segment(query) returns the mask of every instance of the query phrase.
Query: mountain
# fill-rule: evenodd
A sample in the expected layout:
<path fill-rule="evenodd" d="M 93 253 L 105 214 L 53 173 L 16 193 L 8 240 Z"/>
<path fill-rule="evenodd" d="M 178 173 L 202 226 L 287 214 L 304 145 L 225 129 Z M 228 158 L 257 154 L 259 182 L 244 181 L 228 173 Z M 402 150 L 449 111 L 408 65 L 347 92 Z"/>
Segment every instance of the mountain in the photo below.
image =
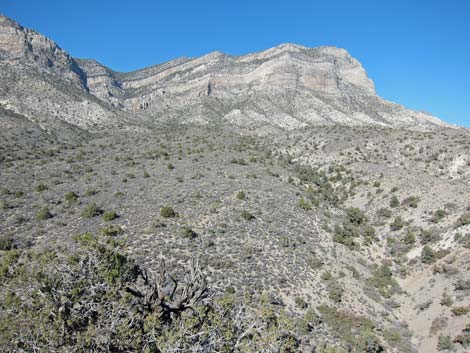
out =
<path fill-rule="evenodd" d="M 215 52 L 199 58 L 182 58 L 134 72 L 118 73 L 93 60 L 75 59 L 49 39 L 5 17 L 0 17 L 0 282 L 0 352 L 88 352 L 381 353 L 469 353 L 470 340 L 470 130 L 451 126 L 433 117 L 381 99 L 361 64 L 343 49 L 328 47 L 310 49 L 289 43 L 261 52 L 237 57 Z"/>
<path fill-rule="evenodd" d="M 11 19 L 0 16 L 0 63 L 3 75 L 0 84 L 0 105 L 48 126 L 53 125 L 52 119 L 63 121 L 85 129 L 90 129 L 144 122 L 148 124 L 171 123 L 215 124 L 226 123 L 246 129 L 290 129 L 321 125 L 339 125 L 352 126 L 371 125 L 396 128 L 427 129 L 451 126 L 430 115 L 410 110 L 382 99 L 376 93 L 373 83 L 360 63 L 345 50 L 333 47 L 309 48 L 292 44 L 285 44 L 260 52 L 236 57 L 215 51 L 200 58 L 179 58 L 166 63 L 127 73 L 118 73 L 94 60 L 74 59 L 51 40 L 34 31 L 22 27 Z"/>

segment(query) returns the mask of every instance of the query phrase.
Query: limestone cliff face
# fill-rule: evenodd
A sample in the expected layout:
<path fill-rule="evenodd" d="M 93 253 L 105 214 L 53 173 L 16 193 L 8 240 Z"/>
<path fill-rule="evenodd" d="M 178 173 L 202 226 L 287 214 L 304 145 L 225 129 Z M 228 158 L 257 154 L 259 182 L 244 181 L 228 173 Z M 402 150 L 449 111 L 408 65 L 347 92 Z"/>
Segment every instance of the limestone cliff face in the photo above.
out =
<path fill-rule="evenodd" d="M 90 87 L 90 92 L 105 100 L 117 104 L 125 111 L 169 122 L 194 123 L 225 122 L 246 127 L 272 126 L 291 129 L 311 125 L 339 124 L 344 125 L 375 125 L 424 129 L 437 126 L 448 126 L 437 118 L 407 109 L 401 106 L 384 100 L 376 95 L 374 84 L 360 63 L 345 50 L 333 47 L 309 48 L 292 44 L 284 44 L 264 51 L 241 56 L 231 56 L 216 51 L 199 58 L 182 58 L 159 65 L 129 73 L 116 73 L 102 67 L 100 78 Z M 88 78 L 94 77 L 98 69 L 89 70 L 90 62 L 79 61 Z"/>
<path fill-rule="evenodd" d="M 14 21 L 0 14 L 0 107 L 24 116 L 45 129 L 54 129 L 66 123 L 90 130 L 98 126 L 108 126 L 116 123 L 117 112 L 113 111 L 109 105 L 89 93 L 85 74 L 74 59 L 54 42 L 42 35 L 32 30 L 24 28 Z"/>
<path fill-rule="evenodd" d="M 0 15 L 0 60 L 26 64 L 36 64 L 39 69 L 46 69 L 60 75 L 60 77 L 84 88 L 86 88 L 85 76 L 83 72 L 71 56 L 59 47 L 55 42 L 32 30 L 24 28 L 14 21 L 4 16 Z"/>
<path fill-rule="evenodd" d="M 235 57 L 217 51 L 198 58 L 181 58 L 130 73 L 118 73 L 94 60 L 74 59 L 51 40 L 34 31 L 24 28 L 12 20 L 0 15 L 0 68 L 4 76 L 0 79 L 0 104 L 16 112 L 45 122 L 52 117 L 86 128 L 109 126 L 125 116 L 136 122 L 144 120 L 148 123 L 168 122 L 205 124 L 214 122 L 234 124 L 244 128 L 256 129 L 268 127 L 290 129 L 311 125 L 374 125 L 426 129 L 449 125 L 430 115 L 409 110 L 399 105 L 384 100 L 377 96 L 373 83 L 360 63 L 345 50 L 333 47 L 309 48 L 292 44 L 285 44 L 260 52 Z"/>

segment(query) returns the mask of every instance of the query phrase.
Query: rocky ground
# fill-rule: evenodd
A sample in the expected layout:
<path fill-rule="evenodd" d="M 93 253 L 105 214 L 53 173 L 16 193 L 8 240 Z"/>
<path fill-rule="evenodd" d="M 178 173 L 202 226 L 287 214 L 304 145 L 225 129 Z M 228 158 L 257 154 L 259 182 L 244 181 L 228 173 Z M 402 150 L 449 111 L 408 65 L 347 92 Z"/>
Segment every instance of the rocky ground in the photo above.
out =
<path fill-rule="evenodd" d="M 3 239 L 9 239 L 17 249 L 45 248 L 52 243 L 68 242 L 75 235 L 89 231 L 95 234 L 108 225 L 121 226 L 126 240 L 126 251 L 144 267 L 157 271 L 162 260 L 178 274 L 192 258 L 198 258 L 211 287 L 217 292 L 232 288 L 239 293 L 246 291 L 269 294 L 294 317 L 302 317 L 308 309 L 314 309 L 324 320 L 302 340 L 305 351 L 320 341 L 347 348 L 351 338 L 335 325 L 343 313 L 373 321 L 373 332 L 380 340 L 382 349 L 392 352 L 436 352 L 448 346 L 461 353 L 468 349 L 468 336 L 463 333 L 469 322 L 469 213 L 470 135 L 454 130 L 425 133 L 386 129 L 318 128 L 261 137 L 240 134 L 228 128 L 190 127 L 154 130 L 143 133 L 109 133 L 77 135 L 73 142 L 62 143 L 27 126 L 22 129 L 2 129 L 1 194 L 0 232 Z M 170 208 L 174 213 L 165 214 L 161 208 Z"/>

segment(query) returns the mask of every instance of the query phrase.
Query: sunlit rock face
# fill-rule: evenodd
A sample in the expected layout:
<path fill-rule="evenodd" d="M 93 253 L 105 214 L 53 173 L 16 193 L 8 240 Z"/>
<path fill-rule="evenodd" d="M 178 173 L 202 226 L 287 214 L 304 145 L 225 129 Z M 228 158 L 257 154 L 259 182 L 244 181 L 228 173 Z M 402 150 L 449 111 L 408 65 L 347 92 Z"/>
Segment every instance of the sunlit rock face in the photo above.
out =
<path fill-rule="evenodd" d="M 4 16 L 0 16 L 0 66 L 3 75 L 0 80 L 0 105 L 46 125 L 55 119 L 88 129 L 133 122 L 158 123 L 227 123 L 250 129 L 265 127 L 293 129 L 311 125 L 372 125 L 426 129 L 448 125 L 427 114 L 413 111 L 382 99 L 376 95 L 374 85 L 361 64 L 344 49 L 332 47 L 309 48 L 293 44 L 283 44 L 267 50 L 240 56 L 233 56 L 216 51 L 198 58 L 180 58 L 158 65 L 127 73 L 116 72 L 94 60 L 74 59 L 53 41 L 34 31 L 23 27 Z"/>

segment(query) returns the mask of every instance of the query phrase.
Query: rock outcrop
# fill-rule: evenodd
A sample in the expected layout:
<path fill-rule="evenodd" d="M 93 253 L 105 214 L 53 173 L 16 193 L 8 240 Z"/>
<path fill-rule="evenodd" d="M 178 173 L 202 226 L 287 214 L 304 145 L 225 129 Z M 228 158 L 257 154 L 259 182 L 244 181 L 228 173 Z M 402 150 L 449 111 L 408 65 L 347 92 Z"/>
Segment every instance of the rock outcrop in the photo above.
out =
<path fill-rule="evenodd" d="M 4 74 L 0 83 L 0 104 L 11 110 L 40 120 L 45 124 L 49 118 L 57 118 L 84 128 L 104 127 L 115 123 L 125 116 L 136 122 L 156 123 L 229 123 L 247 129 L 292 129 L 312 125 L 328 125 L 337 124 L 350 126 L 371 125 L 417 129 L 427 129 L 451 126 L 436 118 L 384 100 L 376 95 L 374 85 L 361 64 L 344 49 L 332 47 L 309 48 L 292 44 L 285 44 L 263 51 L 241 56 L 232 56 L 217 51 L 198 58 L 181 58 L 130 73 L 117 73 L 94 60 L 74 59 L 50 40 L 36 32 L 22 27 L 3 15 L 0 19 L 0 66 Z"/>

